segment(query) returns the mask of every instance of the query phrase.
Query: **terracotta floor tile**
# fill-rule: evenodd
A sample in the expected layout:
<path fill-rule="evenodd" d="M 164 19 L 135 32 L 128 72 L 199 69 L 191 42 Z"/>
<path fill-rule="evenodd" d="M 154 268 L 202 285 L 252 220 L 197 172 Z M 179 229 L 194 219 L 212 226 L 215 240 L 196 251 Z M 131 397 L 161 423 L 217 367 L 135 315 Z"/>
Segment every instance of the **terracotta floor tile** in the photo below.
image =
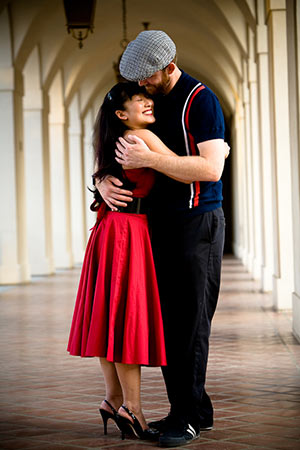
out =
<path fill-rule="evenodd" d="M 275 449 L 286 450 L 290 449 L 291 450 L 296 450 L 299 443 L 295 440 L 290 439 L 286 438 L 280 438 L 275 436 L 265 435 L 255 435 L 257 434 L 247 437 L 233 437 L 232 441 L 237 442 L 244 443 L 252 445 L 262 445 L 269 448 Z"/>
<path fill-rule="evenodd" d="M 224 441 L 220 441 L 210 442 L 206 440 L 204 440 L 200 438 L 200 439 L 195 441 L 195 443 L 192 443 L 188 445 L 187 449 L 194 449 L 194 450 L 198 448 L 205 450 L 244 450 L 245 448 L 245 444 L 239 443 L 235 443 Z"/>
<path fill-rule="evenodd" d="M 101 401 L 105 395 L 104 381 L 97 358 L 75 358 L 68 355 L 66 347 L 80 270 L 59 271 L 55 276 L 40 278 L 33 283 L 21 286 L 15 286 L 0 292 L 0 329 L 1 359 L 0 382 L 0 447 L 10 449 L 94 449 L 143 450 L 157 447 L 155 443 L 131 439 L 121 440 L 119 431 L 109 421 L 107 437 L 103 435 L 103 427 L 98 410 Z M 238 260 L 226 256 L 224 260 L 220 298 L 212 328 L 206 387 L 215 406 L 214 431 L 201 433 L 201 438 L 182 449 L 229 450 L 300 449 L 300 346 L 291 334 L 291 316 L 290 312 L 276 313 L 270 309 L 270 295 L 259 293 L 259 286 L 249 275 Z M 160 419 L 169 413 L 169 405 L 160 369 L 142 367 L 142 398 L 145 416 L 148 421 Z"/>
<path fill-rule="evenodd" d="M 242 431 L 238 428 L 229 429 L 226 428 L 222 430 L 214 429 L 208 433 L 203 433 L 200 435 L 206 439 L 213 440 L 228 440 L 232 441 L 234 437 L 238 438 L 239 437 L 247 437 L 250 433 L 250 431 Z"/>
<path fill-rule="evenodd" d="M 1 443 L 1 449 L 13 449 L 11 450 L 20 449 L 24 449 L 35 448 L 40 444 L 32 440 L 26 439 L 20 439 L 16 438 L 16 439 L 3 440 Z"/>
<path fill-rule="evenodd" d="M 31 447 L 35 450 L 76 450 L 84 448 L 84 447 L 73 446 L 69 445 L 59 444 L 50 444 L 45 442 L 40 445 L 35 447 Z"/>

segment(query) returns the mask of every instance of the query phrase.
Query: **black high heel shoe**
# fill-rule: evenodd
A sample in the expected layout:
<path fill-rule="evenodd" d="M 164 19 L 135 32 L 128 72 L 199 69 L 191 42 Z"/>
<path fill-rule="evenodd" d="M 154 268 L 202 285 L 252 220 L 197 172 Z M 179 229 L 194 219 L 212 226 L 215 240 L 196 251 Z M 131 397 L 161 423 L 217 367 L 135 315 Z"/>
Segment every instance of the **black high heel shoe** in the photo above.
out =
<path fill-rule="evenodd" d="M 121 426 L 121 436 L 123 441 L 125 438 L 125 434 L 127 433 L 126 429 L 130 428 L 136 436 L 144 440 L 152 440 L 150 441 L 158 440 L 160 433 L 160 431 L 149 428 L 143 431 L 141 424 L 133 413 L 124 405 L 120 406 L 126 411 L 128 415 L 132 418 L 133 422 L 129 419 L 119 414 L 119 419 Z"/>
<path fill-rule="evenodd" d="M 107 425 L 108 419 L 112 419 L 115 423 L 118 429 L 121 431 L 122 435 L 126 433 L 127 434 L 132 435 L 132 430 L 128 425 L 128 424 L 123 421 L 121 417 L 118 413 L 116 409 L 105 399 L 104 402 L 109 406 L 112 411 L 113 412 L 110 412 L 104 409 L 100 408 L 99 411 L 101 415 L 103 421 L 104 431 L 104 435 L 107 435 Z"/>
<path fill-rule="evenodd" d="M 103 401 L 109 406 L 112 411 L 113 412 L 110 412 L 104 409 L 100 408 L 99 411 L 103 421 L 104 431 L 104 435 L 107 435 L 107 425 L 108 419 L 112 419 L 116 424 L 120 431 L 122 431 L 121 426 L 120 428 L 119 417 L 120 417 L 116 409 L 106 400 Z"/>

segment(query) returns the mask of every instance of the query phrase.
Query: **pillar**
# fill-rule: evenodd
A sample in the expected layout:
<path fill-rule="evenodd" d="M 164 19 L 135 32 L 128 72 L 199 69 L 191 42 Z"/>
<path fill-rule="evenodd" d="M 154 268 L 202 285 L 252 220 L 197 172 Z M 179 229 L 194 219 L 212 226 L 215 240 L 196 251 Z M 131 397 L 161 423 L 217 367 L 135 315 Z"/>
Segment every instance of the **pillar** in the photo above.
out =
<path fill-rule="evenodd" d="M 287 0 L 287 17 L 288 59 L 289 89 L 290 125 L 291 159 L 292 163 L 292 193 L 293 215 L 293 226 L 294 270 L 294 291 L 292 295 L 293 315 L 293 333 L 300 342 L 300 185 L 299 181 L 300 175 L 300 108 L 300 7 L 299 2 L 292 0 Z"/>
<path fill-rule="evenodd" d="M 254 269 L 254 228 L 253 205 L 253 191 L 252 180 L 253 176 L 251 146 L 251 122 L 250 99 L 248 80 L 248 66 L 247 61 L 243 61 L 243 72 L 244 76 L 243 87 L 244 125 L 244 181 L 245 185 L 244 210 L 244 224 L 246 229 L 245 244 L 245 251 L 246 249 L 245 257 L 243 261 L 250 273 L 253 273 Z"/>
<path fill-rule="evenodd" d="M 267 0 L 267 18 L 269 49 L 270 100 L 272 163 L 273 184 L 272 189 L 274 197 L 273 222 L 274 238 L 274 261 L 273 294 L 274 308 L 279 309 L 292 308 L 292 294 L 294 282 L 292 208 L 292 193 L 291 189 L 292 183 L 289 122 L 287 47 L 286 7 L 285 0 Z"/>
<path fill-rule="evenodd" d="M 250 115 L 250 145 L 251 143 L 249 158 L 251 162 L 251 169 L 250 167 L 251 176 L 249 190 L 252 190 L 252 198 L 253 230 L 253 270 L 252 274 L 255 279 L 261 279 L 262 263 L 262 253 L 261 249 L 262 245 L 261 232 L 261 174 L 260 153 L 260 149 L 258 131 L 258 112 L 257 73 L 255 59 L 255 53 L 254 34 L 250 27 L 248 29 L 248 48 L 249 52 L 248 65 L 248 72 Z"/>
<path fill-rule="evenodd" d="M 86 240 L 89 235 L 89 229 L 94 226 L 95 220 L 95 214 L 90 210 L 90 206 L 93 200 L 93 196 L 87 187 L 92 187 L 92 179 L 91 177 L 94 172 L 93 154 L 92 139 L 94 120 L 95 120 L 92 110 L 89 110 L 83 121 L 84 131 L 83 135 L 84 149 L 84 176 L 85 196 L 85 204 L 86 226 Z"/>
<path fill-rule="evenodd" d="M 232 127 L 233 131 L 232 136 L 232 150 L 230 156 L 232 160 L 232 167 L 235 185 L 237 188 L 233 190 L 233 204 L 234 208 L 233 221 L 234 226 L 233 237 L 233 250 L 235 255 L 243 261 L 246 261 L 246 242 L 245 238 L 247 234 L 244 220 L 246 212 L 244 201 L 245 201 L 246 195 L 244 173 L 245 166 L 244 159 L 244 114 L 242 98 L 242 88 L 241 85 L 239 95 L 236 100 L 235 111 Z"/>
<path fill-rule="evenodd" d="M 48 146 L 47 135 L 44 136 L 43 120 L 44 98 L 40 80 L 40 61 L 38 49 L 36 46 L 27 61 L 24 70 L 24 81 L 25 93 L 23 105 L 24 111 L 24 143 L 25 165 L 26 201 L 26 213 L 27 235 L 29 257 L 32 275 L 45 275 L 53 273 L 54 269 L 52 254 L 52 249 L 48 244 L 51 239 L 51 227 L 47 224 L 46 211 L 48 203 L 46 197 L 46 192 L 49 188 L 49 184 L 44 180 L 44 172 L 50 168 L 45 163 L 45 153 Z"/>
<path fill-rule="evenodd" d="M 23 80 L 22 73 L 13 66 L 11 57 L 12 53 L 10 24 L 8 12 L 5 7 L 0 16 L 0 52 L 1 56 L 0 65 L 0 169 L 1 184 L 5 188 L 0 191 L 0 250 L 1 254 L 0 263 L 0 284 L 19 283 L 29 281 L 30 277 L 30 271 L 27 248 L 26 221 L 26 212 L 24 181 L 23 121 L 22 103 L 23 89 Z"/>
<path fill-rule="evenodd" d="M 77 93 L 70 105 L 69 110 L 69 126 L 68 130 L 69 138 L 69 149 L 70 175 L 70 192 L 72 235 L 72 248 L 74 260 L 75 263 L 82 263 L 86 243 L 84 229 L 85 222 L 84 217 L 85 213 L 84 208 L 84 195 L 83 191 L 86 189 L 83 178 L 83 162 L 82 158 L 83 154 L 81 146 L 82 145 L 81 132 L 81 125 L 79 103 L 79 98 Z"/>
<path fill-rule="evenodd" d="M 69 166 L 66 130 L 67 126 L 66 121 L 67 117 L 64 106 L 63 95 L 62 75 L 59 71 L 54 79 L 49 91 L 50 106 L 49 125 L 50 157 L 50 173 L 51 195 L 52 233 L 54 256 L 54 263 L 56 268 L 69 268 L 73 266 L 73 258 L 71 246 L 72 239 L 70 213 L 69 171 Z"/>
<path fill-rule="evenodd" d="M 261 174 L 261 228 L 262 244 L 261 242 L 262 256 L 261 287 L 263 292 L 272 291 L 273 262 L 274 258 L 273 249 L 273 226 L 272 222 L 273 206 L 272 175 L 271 152 L 270 134 L 269 79 L 268 56 L 268 44 L 267 27 L 265 24 L 265 14 L 263 2 L 258 2 L 257 6 L 258 26 L 257 24 L 256 47 L 257 74 L 258 86 L 258 114 L 260 154 Z"/>

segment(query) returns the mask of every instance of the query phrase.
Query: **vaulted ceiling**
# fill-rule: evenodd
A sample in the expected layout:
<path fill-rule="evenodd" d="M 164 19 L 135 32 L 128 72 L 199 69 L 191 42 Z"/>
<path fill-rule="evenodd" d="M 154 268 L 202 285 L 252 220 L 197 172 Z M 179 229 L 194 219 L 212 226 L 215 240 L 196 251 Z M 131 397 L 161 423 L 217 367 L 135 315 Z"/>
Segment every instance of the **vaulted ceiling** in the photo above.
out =
<path fill-rule="evenodd" d="M 47 91 L 50 87 L 58 71 L 62 70 L 64 99 L 66 105 L 70 104 L 75 94 L 79 93 L 81 113 L 83 115 L 98 95 L 110 88 L 115 81 L 113 67 L 113 62 L 117 61 L 122 50 L 120 44 L 123 35 L 122 26 L 122 0 L 97 0 L 94 25 L 94 33 L 89 36 L 80 50 L 76 42 L 66 31 L 66 22 L 62 0 L 13 0 L 4 2 L 0 5 L 0 14 L 7 6 L 9 15 L 13 65 L 22 72 L 32 52 L 37 47 L 40 58 L 40 73 L 41 87 Z M 130 41 L 143 29 L 142 21 L 150 22 L 150 29 L 161 29 L 167 32 L 177 44 L 179 66 L 210 86 L 217 93 L 227 116 L 233 112 L 243 78 L 243 60 L 248 58 L 248 38 L 249 30 L 255 30 L 256 23 L 255 14 L 255 0 L 154 0 L 150 2 L 143 0 L 127 0 L 127 34 Z"/>

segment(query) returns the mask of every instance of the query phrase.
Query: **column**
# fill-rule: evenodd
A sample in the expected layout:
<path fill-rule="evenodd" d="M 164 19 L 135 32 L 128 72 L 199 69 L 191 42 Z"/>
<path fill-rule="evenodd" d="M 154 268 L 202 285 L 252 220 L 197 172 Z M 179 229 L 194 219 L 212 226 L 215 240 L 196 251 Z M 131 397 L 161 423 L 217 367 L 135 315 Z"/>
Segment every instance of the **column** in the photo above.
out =
<path fill-rule="evenodd" d="M 251 175 L 249 190 L 252 190 L 252 194 L 253 234 L 253 277 L 256 279 L 261 279 L 262 263 L 262 255 L 261 248 L 262 244 L 261 235 L 261 175 L 260 154 L 260 150 L 258 132 L 258 106 L 257 83 L 257 73 L 255 59 L 254 34 L 252 30 L 248 27 L 248 47 L 249 51 L 248 68 L 249 95 L 250 99 L 250 125 L 251 129 L 250 134 L 250 139 L 251 145 L 249 158 L 251 161 Z"/>
<path fill-rule="evenodd" d="M 248 66 L 246 61 L 244 61 L 243 68 L 244 79 L 243 82 L 243 91 L 244 113 L 244 171 L 245 197 L 244 224 L 246 228 L 246 235 L 245 239 L 246 247 L 246 253 L 244 261 L 243 261 L 250 273 L 252 274 L 254 269 L 254 243 L 253 239 L 254 231 L 253 204 L 252 167 L 251 142 L 250 104 L 250 100 L 248 84 Z"/>
<path fill-rule="evenodd" d="M 300 342 L 300 184 L 299 182 L 300 174 L 300 82 L 300 7 L 299 2 L 292 0 L 287 0 L 287 28 L 288 50 L 289 97 L 290 119 L 290 134 L 291 150 L 292 172 L 292 203 L 293 207 L 294 263 L 294 274 L 295 280 L 294 287 L 294 291 L 292 295 L 293 313 L 293 333 Z"/>
<path fill-rule="evenodd" d="M 0 273 L 0 284 L 7 284 L 25 282 L 30 280 L 30 271 L 27 248 L 25 191 L 24 186 L 24 162 L 23 139 L 23 117 L 22 110 L 23 80 L 21 72 L 11 67 L 0 67 L 0 133 L 1 139 L 0 144 L 1 148 L 0 157 L 0 171 L 1 183 L 4 188 L 0 193 L 0 202 L 1 206 L 0 215 L 0 240 L 1 250 Z"/>
<path fill-rule="evenodd" d="M 257 47 L 256 51 L 257 69 L 258 91 L 258 114 L 261 173 L 261 208 L 262 226 L 261 230 L 262 240 L 262 259 L 261 288 L 263 292 L 272 291 L 273 262 L 274 257 L 273 252 L 273 227 L 272 222 L 273 208 L 272 175 L 271 150 L 270 137 L 269 79 L 268 56 L 268 43 L 267 28 L 265 24 L 264 4 L 258 1 L 258 14 L 257 37 L 256 41 Z"/>
<path fill-rule="evenodd" d="M 292 294 L 294 282 L 292 208 L 292 192 L 291 187 L 292 183 L 290 143 L 289 120 L 288 83 L 287 48 L 286 5 L 284 0 L 268 0 L 267 5 L 267 18 L 269 49 L 270 102 L 272 163 L 272 189 L 274 197 L 273 222 L 274 238 L 274 262 L 273 291 L 274 305 L 276 309 L 292 308 Z"/>
<path fill-rule="evenodd" d="M 79 99 L 77 94 L 70 105 L 69 110 L 69 126 L 68 130 L 69 138 L 69 150 L 70 172 L 71 213 L 72 233 L 72 249 L 75 263 L 82 263 L 86 242 L 84 228 L 85 223 L 84 216 L 84 200 L 86 187 L 83 178 L 84 173 L 82 157 L 83 155 L 82 148 L 80 112 L 79 107 Z"/>
<path fill-rule="evenodd" d="M 24 111 L 24 142 L 25 164 L 26 194 L 26 216 L 28 248 L 31 271 L 32 275 L 45 275 L 53 273 L 54 269 L 53 264 L 52 251 L 48 244 L 50 235 L 49 224 L 47 224 L 46 211 L 47 206 L 46 195 L 46 189 L 49 188 L 44 176 L 45 170 L 49 171 L 49 167 L 45 166 L 45 147 L 48 147 L 47 136 L 44 136 L 43 119 L 44 100 L 43 92 L 40 87 L 40 69 L 38 52 L 37 48 L 35 48 L 25 66 L 24 71 L 24 77 L 25 93 L 23 105 Z"/>
<path fill-rule="evenodd" d="M 49 125 L 50 157 L 50 173 L 51 197 L 52 234 L 55 268 L 69 268 L 73 266 L 73 258 L 71 246 L 71 236 L 70 205 L 69 182 L 69 168 L 68 153 L 66 133 L 66 116 L 63 102 L 62 79 L 60 71 L 56 76 L 49 91 L 50 106 Z"/>
<path fill-rule="evenodd" d="M 24 282 L 30 280 L 30 270 L 28 258 L 26 238 L 25 194 L 24 183 L 23 123 L 22 105 L 23 87 L 22 73 L 13 66 L 12 55 L 12 34 L 10 28 L 10 19 L 7 8 L 3 8 L 0 14 L 0 123 L 0 175 L 3 188 L 0 192 L 0 255 L 0 284 L 4 284 Z"/>
<path fill-rule="evenodd" d="M 94 172 L 94 162 L 92 142 L 93 127 L 94 121 L 94 116 L 92 110 L 89 110 L 83 121 L 84 133 L 83 131 L 84 154 L 84 186 L 92 187 L 92 179 L 91 177 Z M 86 240 L 89 235 L 89 229 L 94 226 L 96 215 L 90 210 L 90 206 L 93 200 L 93 196 L 91 192 L 87 189 L 85 189 L 85 206 L 86 228 Z"/>
<path fill-rule="evenodd" d="M 232 159 L 232 166 L 235 189 L 233 189 L 233 203 L 234 209 L 233 218 L 234 228 L 233 249 L 236 256 L 244 261 L 246 258 L 246 254 L 245 250 L 246 246 L 245 237 L 247 234 L 247 230 L 244 219 L 246 213 L 244 201 L 246 197 L 245 189 L 244 170 L 245 166 L 244 161 L 244 114 L 241 93 L 240 94 L 236 101 L 234 118 L 232 127 L 233 131 L 232 136 L 232 150 L 230 156 Z"/>

